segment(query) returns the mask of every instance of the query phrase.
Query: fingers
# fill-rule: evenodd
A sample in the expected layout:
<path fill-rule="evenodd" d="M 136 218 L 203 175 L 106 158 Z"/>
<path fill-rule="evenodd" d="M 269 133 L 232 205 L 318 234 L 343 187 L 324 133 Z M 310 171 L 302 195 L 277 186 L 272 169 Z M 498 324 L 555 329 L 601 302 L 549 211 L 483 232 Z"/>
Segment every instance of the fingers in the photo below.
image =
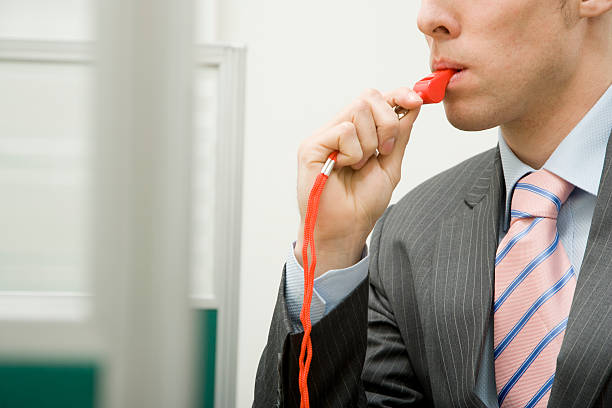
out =
<path fill-rule="evenodd" d="M 392 107 L 399 106 L 409 111 L 417 109 L 423 104 L 422 98 L 413 90 L 407 87 L 404 87 L 388 92 L 383 95 L 388 104 Z M 404 117 L 400 122 L 400 132 L 402 136 L 409 135 L 409 129 L 411 129 L 414 118 L 411 122 L 409 117 Z"/>
<path fill-rule="evenodd" d="M 397 115 L 381 93 L 374 89 L 368 89 L 362 93 L 359 97 L 346 107 L 332 122 L 328 128 L 341 121 L 350 121 L 355 124 L 358 137 L 363 152 L 363 156 L 361 161 L 352 166 L 355 170 L 362 168 L 371 157 L 376 155 L 376 150 L 382 154 L 389 154 L 393 148 L 394 143 L 399 136 L 400 127 Z"/>
<path fill-rule="evenodd" d="M 405 150 L 410 137 L 412 127 L 420 111 L 420 108 L 423 102 L 420 96 L 410 88 L 403 87 L 384 94 L 384 96 L 389 106 L 400 106 L 410 111 L 399 122 L 399 137 L 393 149 L 390 154 L 379 158 L 381 166 L 385 169 L 396 185 L 401 175 L 401 165 Z"/>
<path fill-rule="evenodd" d="M 311 138 L 304 140 L 298 151 L 299 158 L 301 162 L 309 162 L 324 163 L 332 152 L 339 151 L 336 162 L 339 167 L 355 165 L 363 158 L 363 151 L 357 133 L 356 125 L 350 121 L 343 121 L 331 127 L 323 129 L 317 133 Z"/>
<path fill-rule="evenodd" d="M 384 155 L 391 152 L 394 142 L 399 136 L 400 127 L 397 115 L 387 103 L 384 97 L 379 91 L 373 89 L 369 89 L 364 92 L 362 96 L 370 105 L 372 113 L 376 126 L 378 152 Z"/>
<path fill-rule="evenodd" d="M 357 170 L 364 166 L 368 159 L 375 154 L 378 146 L 377 123 L 373 115 L 371 104 L 366 100 L 362 98 L 358 98 L 348 107 L 352 112 L 351 122 L 355 125 L 356 132 L 362 151 L 362 159 L 351 167 L 356 170 Z"/>
<path fill-rule="evenodd" d="M 412 124 L 418 114 L 422 100 L 412 89 L 404 87 L 395 90 L 383 95 L 378 90 L 370 89 L 365 91 L 334 118 L 334 120 L 317 132 L 312 138 L 305 140 L 300 148 L 303 158 L 320 163 L 324 162 L 332 151 L 339 150 L 337 166 L 350 166 L 356 170 L 362 168 L 371 157 L 376 156 L 376 150 L 381 154 L 380 159 L 394 171 L 398 171 L 401 167 L 401 159 L 410 135 Z M 398 105 L 411 111 L 400 121 L 393 108 Z"/>

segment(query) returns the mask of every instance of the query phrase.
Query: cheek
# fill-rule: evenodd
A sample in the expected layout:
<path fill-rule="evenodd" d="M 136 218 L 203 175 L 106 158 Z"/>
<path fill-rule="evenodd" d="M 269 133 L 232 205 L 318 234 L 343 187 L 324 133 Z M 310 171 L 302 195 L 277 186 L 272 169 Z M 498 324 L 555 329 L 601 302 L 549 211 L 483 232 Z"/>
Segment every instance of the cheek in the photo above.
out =
<path fill-rule="evenodd" d="M 508 99 L 523 99 L 525 103 L 541 94 L 546 94 L 547 90 L 555 84 L 559 85 L 567 76 L 568 67 L 572 65 L 570 61 L 575 53 L 571 48 L 571 43 L 568 39 L 567 34 L 558 20 L 550 17 L 546 20 L 540 19 L 535 15 L 530 18 L 526 18 L 523 25 L 519 27 L 513 27 L 506 40 L 500 38 L 497 57 L 491 62 L 495 78 L 489 78 L 491 85 L 496 87 L 496 95 Z"/>
<path fill-rule="evenodd" d="M 469 46 L 470 51 L 473 55 L 474 72 L 479 83 L 479 93 L 492 99 L 514 99 L 512 95 L 519 97 L 536 83 L 556 75 L 555 67 L 562 65 L 567 57 L 567 43 L 560 14 L 550 14 L 553 9 L 550 5 L 545 7 L 532 1 L 527 4 L 509 1 L 514 7 L 502 7 L 494 12 L 484 9 L 474 21 L 474 30 L 466 33 L 465 44 Z"/>
<path fill-rule="evenodd" d="M 465 44 L 471 44 L 475 52 L 479 53 L 491 66 L 501 70 L 513 69 L 524 61 L 537 58 L 547 46 L 546 42 L 554 35 L 557 19 L 552 14 L 554 9 L 552 2 L 558 3 L 560 0 L 510 0 L 496 1 L 485 0 L 478 1 L 476 7 L 470 4 L 472 11 L 463 23 L 464 33 L 471 40 Z"/>

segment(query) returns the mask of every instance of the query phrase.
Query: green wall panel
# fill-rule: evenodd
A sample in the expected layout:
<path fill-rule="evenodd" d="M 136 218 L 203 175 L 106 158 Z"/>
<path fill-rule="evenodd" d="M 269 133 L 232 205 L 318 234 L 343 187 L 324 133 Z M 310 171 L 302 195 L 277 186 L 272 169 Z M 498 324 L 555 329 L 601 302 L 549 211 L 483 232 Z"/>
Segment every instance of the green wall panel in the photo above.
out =
<path fill-rule="evenodd" d="M 88 363 L 79 363 L 63 364 L 59 363 L 7 362 L 0 361 L 0 407 L 5 408 L 92 408 L 96 406 L 95 402 L 96 398 L 95 387 L 97 372 L 96 365 Z"/>
<path fill-rule="evenodd" d="M 99 375 L 99 369 L 95 363 L 67 361 L 60 362 L 54 361 L 25 361 L 0 358 L 0 408 L 96 408 L 96 385 Z M 197 408 L 214 408 L 215 366 L 217 327 L 217 310 L 197 310 L 198 373 L 199 377 L 198 397 Z"/>
<path fill-rule="evenodd" d="M 200 310 L 198 318 L 199 325 L 199 329 L 200 353 L 199 365 L 201 390 L 200 405 L 201 408 L 214 408 L 215 368 L 216 342 L 217 320 L 217 310 Z"/>

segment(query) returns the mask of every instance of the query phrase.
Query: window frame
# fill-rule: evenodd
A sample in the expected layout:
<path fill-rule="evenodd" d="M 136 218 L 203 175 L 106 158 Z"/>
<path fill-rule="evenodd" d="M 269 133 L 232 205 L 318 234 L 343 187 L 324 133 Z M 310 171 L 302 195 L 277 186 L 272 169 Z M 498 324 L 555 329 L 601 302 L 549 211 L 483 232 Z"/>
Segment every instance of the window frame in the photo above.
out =
<path fill-rule="evenodd" d="M 235 406 L 238 335 L 239 289 L 240 274 L 243 155 L 246 47 L 238 44 L 215 44 L 195 44 L 194 71 L 203 68 L 218 69 L 217 121 L 214 206 L 215 210 L 213 264 L 214 296 L 191 296 L 190 303 L 193 309 L 214 309 L 218 312 L 215 387 L 215 407 Z M 95 310 L 109 299 L 101 299 L 94 288 L 94 300 L 86 319 L 79 318 L 73 313 L 84 304 L 88 294 L 68 292 L 32 292 L 0 291 L 0 305 L 18 308 L 31 302 L 32 307 L 42 305 L 57 309 L 56 315 L 47 311 L 46 318 L 10 316 L 0 316 L 0 355 L 26 354 L 30 356 L 89 358 L 97 359 L 103 356 L 104 348 Z M 92 64 L 95 43 L 83 41 L 0 39 L 0 63 L 12 62 L 40 64 Z"/>

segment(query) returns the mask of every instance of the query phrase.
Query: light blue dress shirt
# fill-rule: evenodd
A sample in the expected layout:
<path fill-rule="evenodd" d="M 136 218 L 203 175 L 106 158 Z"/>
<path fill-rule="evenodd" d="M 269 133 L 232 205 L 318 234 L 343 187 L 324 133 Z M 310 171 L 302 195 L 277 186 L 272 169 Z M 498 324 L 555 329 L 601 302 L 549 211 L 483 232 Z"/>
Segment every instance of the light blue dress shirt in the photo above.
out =
<path fill-rule="evenodd" d="M 597 102 L 559 145 L 542 167 L 573 183 L 576 187 L 559 212 L 557 223 L 560 239 L 577 274 L 579 273 L 583 258 L 599 186 L 609 136 L 612 129 L 612 86 L 610 86 Z M 369 258 L 365 247 L 362 258 L 357 264 L 348 268 L 329 271 L 314 280 L 314 293 L 311 308 L 311 320 L 314 324 L 338 304 L 367 277 Z M 507 231 L 509 224 L 509 216 L 512 192 L 517 181 L 526 174 L 535 170 L 519 160 L 506 143 L 500 130 L 498 138 L 506 189 L 506 210 L 504 216 L 500 221 L 501 225 L 499 237 L 500 242 Z M 291 245 L 286 264 L 286 284 L 285 288 L 286 302 L 289 314 L 295 327 L 300 328 L 299 316 L 303 297 L 303 269 L 296 259 L 294 253 L 295 242 Z M 491 384 L 484 384 L 493 378 L 491 357 L 485 352 L 480 372 L 486 378 L 478 378 L 483 394 Z M 482 400 L 489 406 L 497 406 L 497 400 L 479 393 Z"/>

